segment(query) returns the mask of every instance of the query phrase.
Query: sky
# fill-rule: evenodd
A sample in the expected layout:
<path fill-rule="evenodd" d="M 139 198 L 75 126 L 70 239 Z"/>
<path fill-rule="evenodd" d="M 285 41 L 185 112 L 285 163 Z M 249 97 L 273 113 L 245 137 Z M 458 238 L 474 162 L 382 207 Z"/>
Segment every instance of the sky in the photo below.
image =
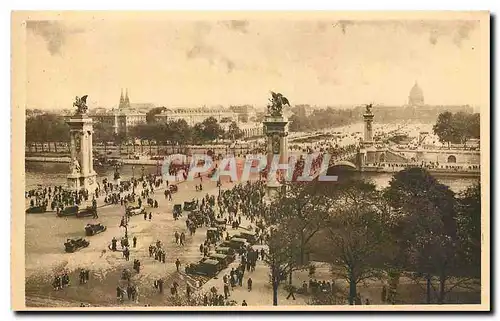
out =
<path fill-rule="evenodd" d="M 270 90 L 283 93 L 292 104 L 329 105 L 356 105 L 370 103 L 385 105 L 405 105 L 410 90 L 416 81 L 423 91 L 427 104 L 464 104 L 477 105 L 481 103 L 480 73 L 481 67 L 480 24 L 472 20 L 411 20 L 372 21 L 352 20 L 273 20 L 269 19 L 249 20 L 114 20 L 73 20 L 31 20 L 26 23 L 27 108 L 53 109 L 72 108 L 74 97 L 87 94 L 89 107 L 117 107 L 121 89 L 127 88 L 132 103 L 153 103 L 160 106 L 175 107 L 189 107 L 239 104 L 266 105 Z"/>

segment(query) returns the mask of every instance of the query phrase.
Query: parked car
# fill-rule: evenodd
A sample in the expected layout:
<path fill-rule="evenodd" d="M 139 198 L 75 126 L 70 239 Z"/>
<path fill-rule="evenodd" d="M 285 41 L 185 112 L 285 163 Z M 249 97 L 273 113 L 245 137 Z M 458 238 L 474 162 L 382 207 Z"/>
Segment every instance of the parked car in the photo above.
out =
<path fill-rule="evenodd" d="M 220 271 L 222 266 L 220 262 L 216 260 L 210 259 L 206 259 L 201 261 L 196 264 L 188 264 L 185 269 L 185 272 L 189 274 L 200 275 L 211 277 L 214 277 Z"/>

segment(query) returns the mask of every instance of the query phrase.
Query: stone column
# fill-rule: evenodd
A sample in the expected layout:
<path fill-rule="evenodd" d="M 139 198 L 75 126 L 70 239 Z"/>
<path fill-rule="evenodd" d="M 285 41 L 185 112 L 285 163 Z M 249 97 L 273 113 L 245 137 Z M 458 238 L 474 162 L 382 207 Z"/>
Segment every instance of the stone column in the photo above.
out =
<path fill-rule="evenodd" d="M 72 162 L 76 159 L 77 159 L 76 151 L 75 136 L 75 132 L 71 131 L 70 132 L 70 150 L 71 162 Z"/>
<path fill-rule="evenodd" d="M 373 121 L 374 115 L 371 113 L 365 113 L 363 116 L 365 124 L 364 129 L 364 143 L 369 143 L 373 142 L 373 130 L 372 125 L 373 127 Z"/>
<path fill-rule="evenodd" d="M 88 133 L 88 146 L 89 150 L 88 154 L 89 160 L 89 171 L 90 173 L 94 172 L 93 163 L 93 143 L 92 134 L 93 134 L 91 130 L 90 130 L 86 133 Z"/>
<path fill-rule="evenodd" d="M 88 155 L 87 136 L 84 130 L 82 133 L 81 131 L 81 161 L 82 163 L 80 165 L 82 170 L 82 174 L 87 175 L 89 172 L 88 165 Z"/>

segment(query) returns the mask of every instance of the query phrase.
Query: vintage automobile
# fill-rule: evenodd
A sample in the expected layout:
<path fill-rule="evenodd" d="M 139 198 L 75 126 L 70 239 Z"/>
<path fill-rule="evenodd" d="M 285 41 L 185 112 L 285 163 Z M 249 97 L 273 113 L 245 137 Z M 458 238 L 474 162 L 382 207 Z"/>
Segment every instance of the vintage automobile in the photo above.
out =
<path fill-rule="evenodd" d="M 178 190 L 178 186 L 176 185 L 170 185 L 169 188 L 170 192 L 173 193 L 177 192 Z"/>
<path fill-rule="evenodd" d="M 244 239 L 236 237 L 232 237 L 231 239 L 222 243 L 221 246 L 228 247 L 229 247 L 237 251 L 241 250 L 242 249 L 248 245 L 248 242 Z"/>
<path fill-rule="evenodd" d="M 31 207 L 26 210 L 26 213 L 30 214 L 37 213 L 45 213 L 46 211 L 47 206 L 45 205 L 41 206 L 37 206 Z"/>
<path fill-rule="evenodd" d="M 221 234 L 220 233 L 219 229 L 215 227 L 212 227 L 207 229 L 206 236 L 207 240 L 214 242 L 217 240 L 217 236 Z"/>
<path fill-rule="evenodd" d="M 196 209 L 197 207 L 196 202 L 194 201 L 189 202 L 185 201 L 184 203 L 183 210 L 186 211 L 192 211 Z"/>
<path fill-rule="evenodd" d="M 248 243 L 252 244 L 252 245 L 256 243 L 257 241 L 256 233 L 251 231 L 240 231 L 239 235 L 236 236 L 239 238 L 245 239 Z"/>
<path fill-rule="evenodd" d="M 68 239 L 67 242 L 64 243 L 65 247 L 65 251 L 68 253 L 72 253 L 78 250 L 89 246 L 90 242 L 87 241 L 87 240 L 80 238 L 76 239 Z"/>
<path fill-rule="evenodd" d="M 126 209 L 126 213 L 128 216 L 132 216 L 139 215 L 146 213 L 146 211 L 144 207 L 140 206 L 131 206 Z"/>
<path fill-rule="evenodd" d="M 59 212 L 57 214 L 58 217 L 73 216 L 79 217 L 83 217 L 94 216 L 97 210 L 98 209 L 96 209 L 92 207 L 87 207 L 83 209 L 80 209 L 79 206 L 71 206 L 65 208 Z"/>
<path fill-rule="evenodd" d="M 225 247 L 219 246 L 215 249 L 216 254 L 221 254 L 226 255 L 229 264 L 235 260 L 236 256 L 235 250 L 229 247 Z"/>
<path fill-rule="evenodd" d="M 91 236 L 104 232 L 108 228 L 100 223 L 96 224 L 89 224 L 91 223 L 87 224 L 85 228 L 85 232 L 86 236 Z"/>
<path fill-rule="evenodd" d="M 213 221 L 219 226 L 220 225 L 221 225 L 225 226 L 227 222 L 227 220 L 217 219 Z"/>
<path fill-rule="evenodd" d="M 216 260 L 209 259 L 205 259 L 196 264 L 190 264 L 186 266 L 185 271 L 185 272 L 189 274 L 202 275 L 210 277 L 214 277 L 221 269 L 221 264 Z"/>
<path fill-rule="evenodd" d="M 213 253 L 209 255 L 209 259 L 216 260 L 221 264 L 222 269 L 226 268 L 234 259 L 227 255 L 218 253 Z"/>

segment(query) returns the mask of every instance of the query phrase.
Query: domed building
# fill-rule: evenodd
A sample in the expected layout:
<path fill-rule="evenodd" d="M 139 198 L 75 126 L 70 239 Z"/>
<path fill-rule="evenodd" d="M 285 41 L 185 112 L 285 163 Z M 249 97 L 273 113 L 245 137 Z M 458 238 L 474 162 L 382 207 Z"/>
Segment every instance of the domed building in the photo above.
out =
<path fill-rule="evenodd" d="M 424 98 L 422 89 L 418 86 L 417 82 L 415 82 L 414 86 L 411 88 L 408 100 L 408 105 L 411 106 L 420 106 L 424 105 Z"/>

